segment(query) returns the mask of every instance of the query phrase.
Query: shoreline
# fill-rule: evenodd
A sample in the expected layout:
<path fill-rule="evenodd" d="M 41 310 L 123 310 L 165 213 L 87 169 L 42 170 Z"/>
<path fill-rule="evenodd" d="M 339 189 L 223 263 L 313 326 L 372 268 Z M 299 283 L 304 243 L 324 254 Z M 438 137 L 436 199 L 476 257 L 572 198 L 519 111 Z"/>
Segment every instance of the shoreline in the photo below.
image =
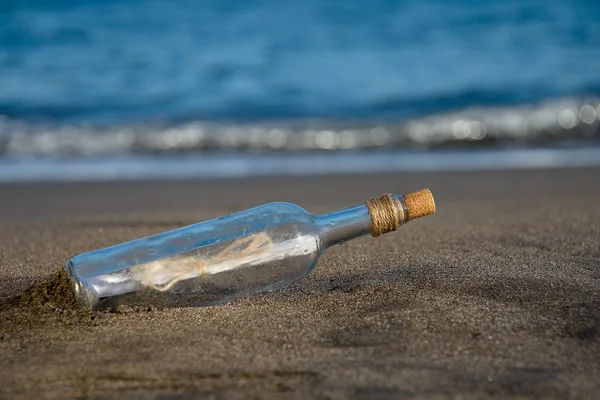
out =
<path fill-rule="evenodd" d="M 256 178 L 341 175 L 435 172 L 439 171 L 502 170 L 600 167 L 600 146 L 580 147 L 549 147 L 531 148 L 523 147 L 501 148 L 454 148 L 430 150 L 384 150 L 380 149 L 339 151 L 272 152 L 257 153 L 215 152 L 176 155 L 132 155 L 83 158 L 79 157 L 35 158 L 0 158 L 0 184 L 14 183 L 71 182 L 101 182 L 204 179 Z"/>

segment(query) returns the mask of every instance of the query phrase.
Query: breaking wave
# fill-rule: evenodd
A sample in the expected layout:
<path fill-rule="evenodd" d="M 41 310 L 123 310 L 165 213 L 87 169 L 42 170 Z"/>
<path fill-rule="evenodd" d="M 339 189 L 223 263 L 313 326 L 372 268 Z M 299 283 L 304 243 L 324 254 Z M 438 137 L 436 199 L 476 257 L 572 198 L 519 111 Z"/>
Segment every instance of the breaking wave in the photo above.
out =
<path fill-rule="evenodd" d="M 566 98 L 527 105 L 499 107 L 480 107 L 397 121 L 381 120 L 346 120 L 314 119 L 235 123 L 213 122 L 194 120 L 172 123 L 139 123 L 110 125 L 74 123 L 43 124 L 0 116 L 0 157 L 67 157 L 108 156 L 134 154 L 169 154 L 227 151 L 245 152 L 360 149 L 383 148 L 422 149 L 442 148 L 451 146 L 468 147 L 479 146 L 483 147 L 561 145 L 600 143 L 600 97 Z"/>

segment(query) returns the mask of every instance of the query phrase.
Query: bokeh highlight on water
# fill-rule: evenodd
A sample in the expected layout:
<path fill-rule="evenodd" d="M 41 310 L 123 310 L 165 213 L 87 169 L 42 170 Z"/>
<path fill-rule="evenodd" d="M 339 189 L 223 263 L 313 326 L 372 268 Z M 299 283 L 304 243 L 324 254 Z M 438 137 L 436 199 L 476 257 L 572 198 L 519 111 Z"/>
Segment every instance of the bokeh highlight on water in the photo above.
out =
<path fill-rule="evenodd" d="M 0 158 L 116 156 L 114 155 L 201 153 L 211 150 L 245 151 L 324 150 L 379 148 L 421 149 L 449 146 L 596 146 L 600 135 L 600 9 L 595 1 L 571 0 L 442 1 L 392 0 L 355 1 L 315 0 L 284 2 L 269 0 L 145 1 L 39 0 L 24 2 L 0 2 Z"/>

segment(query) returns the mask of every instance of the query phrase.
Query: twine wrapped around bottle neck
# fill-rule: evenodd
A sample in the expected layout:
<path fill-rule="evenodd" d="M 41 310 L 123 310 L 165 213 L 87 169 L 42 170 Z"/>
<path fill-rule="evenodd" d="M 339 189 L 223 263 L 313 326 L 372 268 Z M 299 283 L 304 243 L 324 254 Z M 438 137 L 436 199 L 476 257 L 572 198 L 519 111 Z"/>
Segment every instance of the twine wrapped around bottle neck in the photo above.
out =
<path fill-rule="evenodd" d="M 373 237 L 377 237 L 383 234 L 397 230 L 399 226 L 405 222 L 407 214 L 405 205 L 401 201 L 400 199 L 389 194 L 385 194 L 380 197 L 368 200 L 366 204 L 371 218 L 371 234 Z"/>

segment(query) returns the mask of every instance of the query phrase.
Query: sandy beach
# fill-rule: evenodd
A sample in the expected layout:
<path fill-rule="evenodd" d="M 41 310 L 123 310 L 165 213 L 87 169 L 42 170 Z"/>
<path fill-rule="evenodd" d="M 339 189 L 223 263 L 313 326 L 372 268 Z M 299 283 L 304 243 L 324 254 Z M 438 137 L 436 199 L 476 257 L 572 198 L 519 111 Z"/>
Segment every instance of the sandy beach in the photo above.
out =
<path fill-rule="evenodd" d="M 270 398 L 368 399 L 377 398 L 554 398 L 595 399 L 600 394 L 600 168 L 434 173 L 130 183 L 16 184 L 0 186 L 0 398 L 84 398 L 89 399 Z M 70 308 L 53 301 L 29 301 L 22 294 L 61 269 L 67 259 L 80 253 L 234 212 L 270 201 L 291 201 L 313 212 L 326 212 L 361 203 L 384 192 L 404 193 L 428 187 L 436 197 L 438 212 L 379 238 L 365 237 L 328 250 L 311 276 L 277 293 L 257 295 L 221 306 L 200 308 L 138 309 L 93 313 Z"/>

